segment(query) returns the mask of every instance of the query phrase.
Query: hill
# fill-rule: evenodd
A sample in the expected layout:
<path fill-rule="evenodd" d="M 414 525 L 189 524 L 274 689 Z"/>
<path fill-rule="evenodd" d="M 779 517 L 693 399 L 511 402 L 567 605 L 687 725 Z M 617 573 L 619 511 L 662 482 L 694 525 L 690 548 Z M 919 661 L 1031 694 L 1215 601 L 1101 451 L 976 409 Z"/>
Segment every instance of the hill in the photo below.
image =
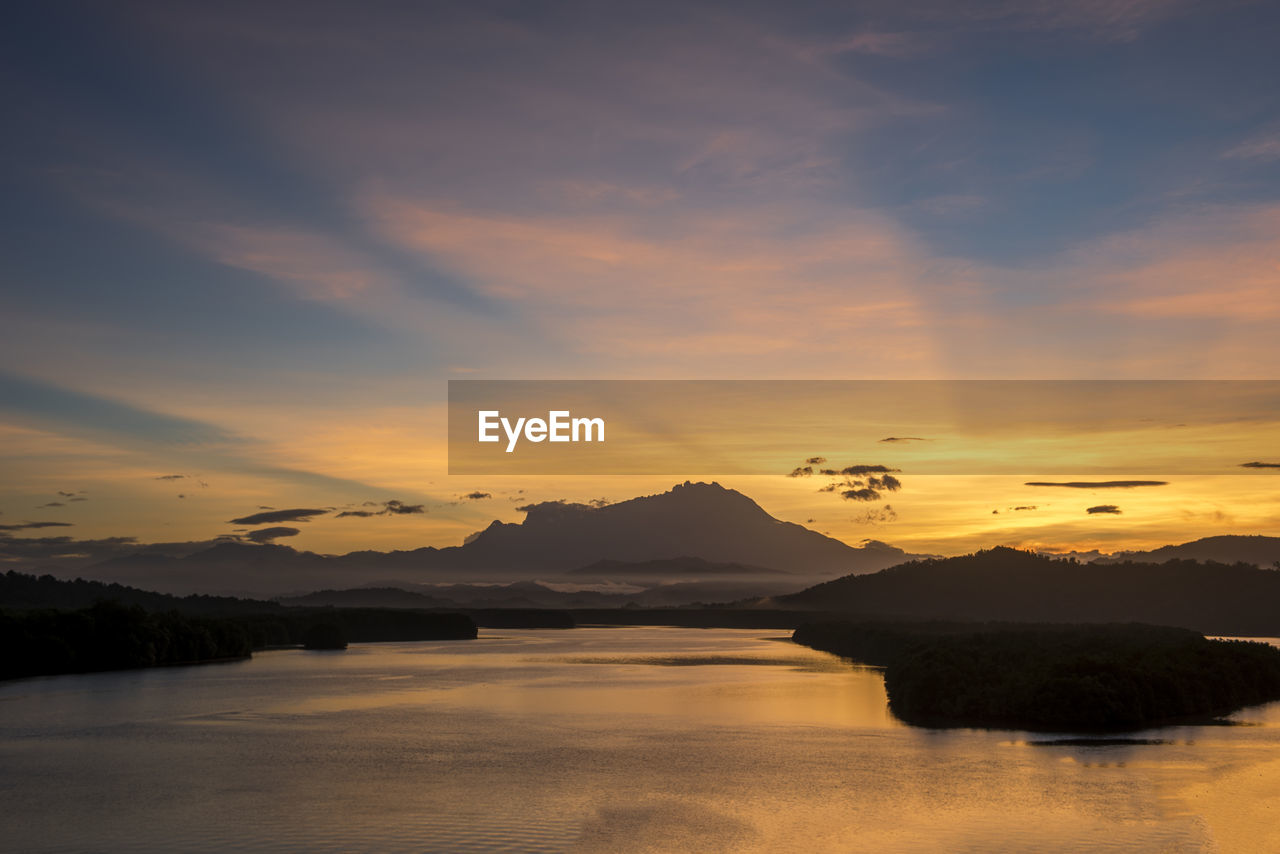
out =
<path fill-rule="evenodd" d="M 122 605 L 140 607 L 150 611 L 176 611 L 191 616 L 214 615 L 258 614 L 282 610 L 275 602 L 220 596 L 192 595 L 180 597 L 119 584 L 80 579 L 62 580 L 49 575 L 37 576 L 10 571 L 0 575 L 0 608 L 11 610 L 61 609 L 74 610 L 90 607 L 101 601 L 111 601 Z"/>
<path fill-rule="evenodd" d="M 1272 570 L 1280 561 L 1280 537 L 1259 536 L 1223 535 L 1203 538 L 1182 544 L 1166 546 L 1147 551 L 1122 552 L 1098 558 L 1098 563 L 1135 562 L 1161 563 L 1171 560 L 1186 560 L 1232 564 L 1245 563 Z"/>
<path fill-rule="evenodd" d="M 914 561 L 869 575 L 843 577 L 793 594 L 776 597 L 762 604 L 791 608 L 838 611 L 873 618 L 1071 622 L 1139 622 L 1182 627 L 1209 634 L 1249 636 L 1280 636 L 1280 572 L 1239 564 L 1201 563 L 1184 559 L 1155 564 L 1128 561 L 1114 564 L 1081 563 L 1068 559 L 1055 559 L 1003 547 L 960 557 Z"/>

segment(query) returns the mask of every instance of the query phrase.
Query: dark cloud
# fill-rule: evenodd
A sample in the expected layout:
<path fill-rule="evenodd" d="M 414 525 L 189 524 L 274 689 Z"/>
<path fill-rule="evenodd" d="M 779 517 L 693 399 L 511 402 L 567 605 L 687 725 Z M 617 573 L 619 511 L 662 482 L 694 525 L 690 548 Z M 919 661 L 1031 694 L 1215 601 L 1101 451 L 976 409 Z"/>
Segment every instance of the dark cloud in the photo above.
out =
<path fill-rule="evenodd" d="M 822 493 L 839 493 L 843 499 L 855 501 L 878 501 L 884 492 L 898 492 L 902 487 L 901 481 L 889 473 L 901 471 L 881 464 L 858 464 L 845 467 L 841 469 L 825 468 L 818 471 L 821 475 L 838 479 L 818 489 Z M 807 469 L 797 469 L 791 476 L 803 476 L 812 471 Z"/>
<path fill-rule="evenodd" d="M 309 521 L 310 517 L 323 515 L 329 511 L 322 509 L 286 509 L 255 513 L 247 516 L 230 520 L 230 524 L 243 525 L 257 525 L 269 523 L 288 522 L 302 522 Z"/>
<path fill-rule="evenodd" d="M 612 503 L 608 498 L 600 498 L 592 499 L 587 502 L 588 505 L 597 509 L 608 506 Z"/>
<path fill-rule="evenodd" d="M 54 501 L 39 506 L 35 509 L 58 508 L 66 506 L 62 502 Z"/>
<path fill-rule="evenodd" d="M 21 523 L 9 525 L 0 525 L 0 530 L 7 531 L 34 529 L 40 529 L 56 527 L 73 527 L 72 523 L 48 521 L 37 521 L 35 522 L 25 521 Z"/>
<path fill-rule="evenodd" d="M 890 436 L 877 441 L 884 443 L 899 443 L 917 441 L 928 441 L 921 437 L 902 437 Z"/>
<path fill-rule="evenodd" d="M 1116 505 L 1109 504 L 1105 505 L 1099 505 L 1087 508 L 1086 512 L 1091 515 L 1100 514 L 1109 514 L 1120 515 L 1123 511 Z"/>
<path fill-rule="evenodd" d="M 1036 505 L 1020 505 L 1012 508 L 1012 510 L 1017 511 L 1029 511 L 1038 509 Z"/>
<path fill-rule="evenodd" d="M 842 497 L 847 500 L 862 501 L 871 501 L 880 500 L 881 494 L 877 490 L 868 488 L 857 488 L 855 489 L 848 489 L 841 492 Z"/>
<path fill-rule="evenodd" d="M 819 466 L 827 462 L 826 458 L 818 456 L 809 458 L 805 461 L 806 465 L 815 466 Z"/>
<path fill-rule="evenodd" d="M 186 478 L 186 475 L 180 474 L 171 474 L 169 475 L 159 476 L 153 479 L 164 481 L 170 481 L 175 480 L 182 479 Z"/>
<path fill-rule="evenodd" d="M 399 500 L 393 499 L 381 502 L 364 501 L 361 506 L 381 507 L 381 510 L 346 510 L 337 514 L 336 518 L 352 517 L 359 518 L 369 518 L 375 516 L 421 514 L 426 512 L 424 505 L 419 504 L 415 505 L 407 504 Z"/>
<path fill-rule="evenodd" d="M 85 502 L 89 500 L 87 497 L 81 496 L 77 496 L 68 499 L 69 502 Z"/>
<path fill-rule="evenodd" d="M 413 505 L 406 504 L 398 500 L 388 500 L 385 505 L 385 513 L 398 515 L 413 514 L 421 514 L 426 512 L 423 504 Z"/>
<path fill-rule="evenodd" d="M 300 529 L 280 526 L 260 529 L 249 532 L 246 536 L 250 541 L 257 543 L 268 543 L 278 538 L 295 536 L 300 533 Z"/>
<path fill-rule="evenodd" d="M 813 466 L 807 466 L 798 467 L 792 470 L 787 476 L 793 478 L 813 476 L 814 472 Z"/>
<path fill-rule="evenodd" d="M 1259 469 L 1263 469 L 1280 468 L 1280 463 L 1272 463 L 1266 462 L 1254 461 L 1241 464 L 1239 467 Z"/>
<path fill-rule="evenodd" d="M 72 492 L 68 492 L 59 490 L 57 493 L 60 496 L 64 498 L 74 499 L 74 497 L 79 493 Z"/>
<path fill-rule="evenodd" d="M 479 500 L 492 498 L 491 493 L 479 491 L 474 491 L 465 495 L 464 498 L 468 500 Z"/>
<path fill-rule="evenodd" d="M 848 476 L 858 476 L 872 474 L 899 472 L 899 469 L 890 468 L 883 465 L 853 465 L 832 473 Z M 829 473 L 824 470 L 824 474 Z"/>
<path fill-rule="evenodd" d="M 1103 481 L 1041 482 L 1025 482 L 1025 486 L 1046 487 L 1059 487 L 1079 489 L 1124 489 L 1148 486 L 1159 486 L 1168 485 L 1168 481 L 1142 480 L 1121 480 L 1117 481 Z"/>

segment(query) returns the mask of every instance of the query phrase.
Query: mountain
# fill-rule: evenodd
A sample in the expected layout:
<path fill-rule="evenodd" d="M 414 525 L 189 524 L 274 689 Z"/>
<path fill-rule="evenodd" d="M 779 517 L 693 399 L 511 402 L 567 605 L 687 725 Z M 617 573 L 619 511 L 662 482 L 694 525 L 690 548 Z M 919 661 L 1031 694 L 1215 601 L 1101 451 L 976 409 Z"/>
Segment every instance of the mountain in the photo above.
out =
<path fill-rule="evenodd" d="M 958 557 L 915 561 L 872 574 L 839 578 L 796 593 L 763 600 L 760 605 L 801 609 L 840 611 L 866 618 L 1074 622 L 1141 622 L 1189 628 L 1205 633 L 1253 636 L 1280 636 L 1280 572 L 1244 564 L 1203 563 L 1178 559 L 1159 564 L 1128 561 L 1117 563 L 1082 563 L 1003 548 Z"/>
<path fill-rule="evenodd" d="M 1097 559 L 1097 562 L 1112 563 L 1124 561 L 1160 563 L 1170 560 L 1210 561 L 1229 564 L 1246 563 L 1268 569 L 1273 569 L 1280 560 L 1280 537 L 1225 535 L 1208 537 L 1177 545 L 1164 546 L 1150 551 L 1121 552 Z"/>
<path fill-rule="evenodd" d="M 283 595 L 323 589 L 449 582 L 491 582 L 574 577 L 569 574 L 609 560 L 633 566 L 618 568 L 621 576 L 646 563 L 655 580 L 756 578 L 771 571 L 798 577 L 791 589 L 817 578 L 874 571 L 918 557 L 875 540 L 856 548 L 793 523 L 777 520 L 745 495 L 715 483 L 683 483 L 666 492 L 601 507 L 563 502 L 545 502 L 524 507 L 526 518 L 519 524 L 496 521 L 460 546 L 387 552 L 361 551 L 330 557 L 283 546 L 226 542 L 183 556 L 144 554 L 110 559 L 77 571 L 86 578 L 125 583 L 170 593 L 219 593 L 239 595 Z M 757 595 L 781 589 L 772 585 L 768 591 L 757 588 Z M 740 566 L 738 575 L 727 567 Z"/>
<path fill-rule="evenodd" d="M 511 570 L 563 573 L 602 560 L 641 562 L 693 556 L 710 562 L 747 564 L 802 575 L 870 572 L 912 558 L 903 551 L 883 546 L 856 548 L 798 525 L 773 518 L 749 497 L 718 484 L 685 482 L 662 494 L 636 498 L 602 507 L 549 501 L 527 507 L 525 520 L 519 524 L 495 522 L 463 546 L 439 552 L 454 566 L 501 572 Z"/>

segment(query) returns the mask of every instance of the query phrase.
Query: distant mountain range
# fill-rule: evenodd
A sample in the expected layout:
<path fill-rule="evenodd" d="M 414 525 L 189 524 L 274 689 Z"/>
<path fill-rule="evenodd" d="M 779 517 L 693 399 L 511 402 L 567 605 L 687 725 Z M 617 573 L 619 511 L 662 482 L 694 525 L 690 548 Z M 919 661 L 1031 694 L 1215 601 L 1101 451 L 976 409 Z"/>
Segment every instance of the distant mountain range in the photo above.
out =
<path fill-rule="evenodd" d="M 841 578 L 796 593 L 763 599 L 756 606 L 844 612 L 857 617 L 958 620 L 1073 622 L 1139 622 L 1184 627 L 1211 634 L 1280 636 L 1280 571 L 1241 563 L 1229 564 L 1175 559 L 1160 564 L 1133 561 L 1084 563 L 1068 558 L 1054 558 L 1006 548 L 997 548 L 959 557 L 914 561 L 875 573 Z"/>
<path fill-rule="evenodd" d="M 492 606 L 501 602 L 520 607 L 599 607 L 720 602 L 785 595 L 832 576 L 862 576 L 932 555 L 914 555 L 876 540 L 854 547 L 796 524 L 777 520 L 747 496 L 714 483 L 684 483 L 664 492 L 601 507 L 549 501 L 529 506 L 522 524 L 494 522 L 460 546 L 385 552 L 365 551 L 326 556 L 281 545 L 226 542 L 180 556 L 150 552 L 114 558 L 74 570 L 51 567 L 25 567 L 30 571 L 113 582 L 176 595 L 211 594 L 257 597 L 295 596 L 321 590 L 346 591 L 344 604 L 358 604 L 353 588 L 402 588 L 448 605 Z M 1268 568 L 1280 560 L 1280 537 L 1217 536 L 1144 552 L 1079 556 L 1095 567 L 1175 559 L 1233 564 L 1241 561 Z M 930 602 L 928 589 L 921 589 L 916 611 Z M 851 607 L 863 593 L 857 593 L 840 606 Z M 958 589 L 954 605 L 969 595 Z M 896 609 L 896 600 L 885 600 L 881 605 Z M 445 591 L 438 585 L 464 585 Z M 1077 575 L 1094 578 L 1093 569 Z M 1046 588 L 1039 596 L 1057 596 Z M 1028 613 L 1009 617 L 1028 620 Z"/>
<path fill-rule="evenodd" d="M 277 601 L 286 606 L 324 607 L 453 608 L 521 608 L 600 609 L 634 607 L 676 607 L 688 605 L 725 603 L 794 591 L 796 582 L 723 580 L 664 583 L 638 589 L 558 589 L 536 582 L 516 582 L 504 585 L 474 585 L 464 584 L 414 587 L 410 589 L 396 587 L 358 588 L 342 590 L 325 590 L 294 597 L 282 597 Z"/>
<path fill-rule="evenodd" d="M 1265 568 L 1274 568 L 1280 561 L 1280 537 L 1224 535 L 1208 537 L 1177 545 L 1166 546 L 1147 551 L 1123 551 L 1096 559 L 1100 563 L 1114 563 L 1127 561 L 1163 563 L 1169 560 L 1211 561 L 1230 564 L 1241 562 Z"/>
<path fill-rule="evenodd" d="M 552 579 L 648 581 L 652 583 L 777 579 L 793 575 L 792 591 L 817 578 L 875 571 L 919 556 L 874 540 L 857 548 L 794 523 L 777 520 L 744 494 L 715 484 L 686 482 L 666 492 L 601 507 L 563 502 L 545 502 L 529 506 L 522 524 L 495 522 L 460 546 L 386 552 L 362 551 L 329 557 L 280 545 L 222 543 L 187 556 L 144 554 L 113 558 L 76 571 L 81 576 L 175 594 L 206 593 L 259 596 L 357 587 L 469 582 L 504 582 Z M 720 585 L 722 596 L 750 596 L 748 588 Z M 757 595 L 779 590 L 780 584 L 754 585 Z"/>

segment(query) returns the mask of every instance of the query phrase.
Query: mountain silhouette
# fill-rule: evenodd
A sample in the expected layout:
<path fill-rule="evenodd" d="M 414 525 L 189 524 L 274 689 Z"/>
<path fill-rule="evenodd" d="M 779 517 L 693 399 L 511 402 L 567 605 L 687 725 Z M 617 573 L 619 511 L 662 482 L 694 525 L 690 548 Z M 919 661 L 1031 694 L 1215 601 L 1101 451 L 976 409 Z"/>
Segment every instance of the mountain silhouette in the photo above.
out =
<path fill-rule="evenodd" d="M 661 494 L 640 497 L 601 507 L 563 502 L 543 502 L 525 507 L 526 518 L 520 524 L 496 521 L 460 546 L 383 552 L 369 550 L 329 557 L 284 546 L 228 542 L 182 557 L 139 555 L 110 559 L 79 571 L 84 577 L 178 594 L 217 593 L 245 596 L 277 595 L 378 585 L 455 582 L 495 582 L 574 577 L 571 573 L 607 560 L 634 565 L 667 561 L 669 580 L 693 580 L 709 574 L 725 580 L 739 576 L 712 565 L 740 565 L 743 579 L 771 571 L 797 577 L 792 589 L 819 578 L 874 571 L 918 557 L 876 540 L 857 548 L 796 524 L 775 519 L 747 496 L 718 484 L 685 482 Z M 703 561 L 703 572 L 683 572 L 680 561 Z M 619 566 L 617 580 L 626 580 L 634 567 Z M 660 576 L 656 563 L 649 568 Z"/>
<path fill-rule="evenodd" d="M 746 495 L 718 484 L 685 482 L 664 493 L 636 498 L 602 507 L 549 501 L 527 507 L 523 524 L 495 522 L 459 550 L 467 566 L 492 570 L 533 568 L 563 573 L 602 560 L 641 562 L 693 557 L 714 563 L 736 563 L 808 576 L 874 571 L 912 557 L 894 548 L 855 548 L 797 524 L 776 520 Z"/>
<path fill-rule="evenodd" d="M 1177 545 L 1170 545 L 1147 551 L 1120 552 L 1100 558 L 1095 562 L 1112 563 L 1127 561 L 1162 563 L 1169 560 L 1182 560 L 1209 561 L 1228 564 L 1245 563 L 1270 569 L 1280 562 L 1280 537 L 1262 536 L 1222 535 L 1208 537 Z"/>

